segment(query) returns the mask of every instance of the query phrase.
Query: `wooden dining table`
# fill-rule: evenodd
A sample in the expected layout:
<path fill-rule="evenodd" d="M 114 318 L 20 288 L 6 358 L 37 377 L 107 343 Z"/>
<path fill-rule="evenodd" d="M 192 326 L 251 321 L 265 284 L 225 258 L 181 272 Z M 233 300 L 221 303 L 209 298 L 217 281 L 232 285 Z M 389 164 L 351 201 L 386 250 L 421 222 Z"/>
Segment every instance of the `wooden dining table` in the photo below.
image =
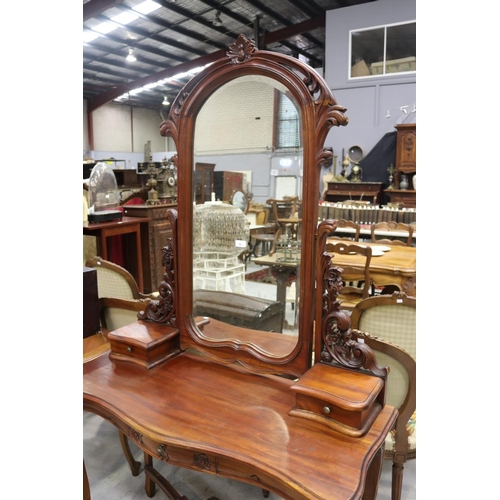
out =
<path fill-rule="evenodd" d="M 376 286 L 397 285 L 400 289 L 408 295 L 416 297 L 416 247 L 409 246 L 389 245 L 383 245 L 365 242 L 359 242 L 358 245 L 371 246 L 374 252 L 378 250 L 381 255 L 373 255 L 370 264 L 370 276 Z M 347 266 L 355 267 L 358 263 L 361 271 L 364 267 L 364 257 L 358 254 L 350 255 L 346 255 L 334 254 L 331 263 L 340 267 Z M 327 242 L 337 242 L 339 241 L 329 238 Z M 386 251 L 379 251 L 382 249 L 389 249 Z"/>

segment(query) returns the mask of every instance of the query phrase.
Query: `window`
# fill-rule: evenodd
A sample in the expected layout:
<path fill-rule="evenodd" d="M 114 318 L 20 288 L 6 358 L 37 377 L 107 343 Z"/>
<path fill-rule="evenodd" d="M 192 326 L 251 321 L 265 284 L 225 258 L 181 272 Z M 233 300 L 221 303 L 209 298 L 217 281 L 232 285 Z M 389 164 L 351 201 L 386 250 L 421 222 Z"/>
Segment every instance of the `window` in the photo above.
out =
<path fill-rule="evenodd" d="M 276 142 L 275 149 L 294 148 L 298 148 L 301 146 L 300 141 L 300 118 L 295 104 L 284 93 L 277 91 L 277 106 L 276 129 Z"/>
<path fill-rule="evenodd" d="M 349 78 L 376 76 L 400 73 L 416 72 L 416 21 L 407 23 L 350 31 L 350 73 Z"/>

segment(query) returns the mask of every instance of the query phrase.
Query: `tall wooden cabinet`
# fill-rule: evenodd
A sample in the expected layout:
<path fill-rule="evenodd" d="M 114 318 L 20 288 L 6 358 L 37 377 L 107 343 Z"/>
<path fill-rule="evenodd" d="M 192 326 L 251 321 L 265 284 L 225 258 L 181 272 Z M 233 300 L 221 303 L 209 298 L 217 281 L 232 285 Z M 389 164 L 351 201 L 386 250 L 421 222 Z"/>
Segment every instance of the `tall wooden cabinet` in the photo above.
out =
<path fill-rule="evenodd" d="M 214 171 L 214 191 L 217 199 L 223 201 L 229 201 L 233 192 L 236 190 L 243 190 L 244 175 L 242 172 L 222 171 Z"/>
<path fill-rule="evenodd" d="M 151 219 L 147 241 L 141 241 L 143 265 L 144 292 L 149 293 L 157 291 L 162 280 L 164 269 L 162 262 L 162 249 L 167 243 L 167 239 L 172 236 L 172 231 L 170 223 L 167 219 L 167 211 L 172 208 L 177 209 L 177 204 L 160 204 L 156 205 L 135 205 L 123 206 L 126 215 L 133 217 L 147 217 Z"/>
<path fill-rule="evenodd" d="M 195 165 L 194 179 L 196 204 L 200 204 L 211 200 L 211 194 L 214 189 L 214 172 L 215 164 L 197 162 Z"/>
<path fill-rule="evenodd" d="M 394 189 L 385 191 L 389 196 L 391 202 L 399 202 L 403 203 L 404 207 L 412 208 L 416 208 L 416 193 L 413 180 L 416 174 L 416 122 L 409 124 L 402 124 L 396 125 L 397 132 L 396 147 L 396 159 L 394 179 Z M 407 180 L 407 186 L 404 186 L 403 179 Z"/>

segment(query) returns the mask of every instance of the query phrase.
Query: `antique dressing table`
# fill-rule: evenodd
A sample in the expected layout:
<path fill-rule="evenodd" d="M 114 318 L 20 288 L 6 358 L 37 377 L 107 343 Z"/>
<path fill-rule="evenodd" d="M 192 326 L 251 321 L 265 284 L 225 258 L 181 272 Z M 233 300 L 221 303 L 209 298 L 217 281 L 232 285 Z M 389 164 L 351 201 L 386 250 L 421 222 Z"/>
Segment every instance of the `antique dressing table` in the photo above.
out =
<path fill-rule="evenodd" d="M 84 364 L 83 387 L 84 410 L 101 415 L 144 451 L 145 491 L 151 498 L 158 486 L 170 499 L 185 500 L 154 468 L 154 459 L 171 465 L 235 479 L 262 487 L 264 497 L 270 491 L 287 500 L 375 499 L 380 475 L 384 440 L 393 427 L 398 412 L 384 401 L 388 369 L 378 366 L 370 347 L 351 339 L 349 316 L 336 298 L 342 286 L 341 271 L 325 251 L 326 238 L 336 227 L 331 219 L 317 225 L 317 197 L 321 164 L 333 154 L 322 146 L 331 126 L 346 125 L 345 108 L 338 105 L 323 79 L 313 69 L 298 60 L 283 55 L 256 49 L 254 43 L 241 35 L 229 48 L 225 57 L 204 69 L 188 82 L 173 104 L 168 118 L 160 126 L 160 135 L 172 137 L 179 149 L 173 160 L 178 169 L 178 209 L 168 211 L 173 236 L 162 250 L 165 270 L 157 299 L 148 303 L 136 322 L 109 333 L 110 351 Z M 297 271 L 300 275 L 298 335 L 287 335 L 232 326 L 209 317 L 195 316 L 196 298 L 193 281 L 193 234 L 194 168 L 197 150 L 195 136 L 214 98 L 224 100 L 230 87 L 236 96 L 246 95 L 249 88 L 259 88 L 260 101 L 281 91 L 294 103 L 301 117 L 301 153 L 303 161 L 302 234 L 301 256 Z M 212 239 L 206 241 L 206 254 L 213 256 Z"/>

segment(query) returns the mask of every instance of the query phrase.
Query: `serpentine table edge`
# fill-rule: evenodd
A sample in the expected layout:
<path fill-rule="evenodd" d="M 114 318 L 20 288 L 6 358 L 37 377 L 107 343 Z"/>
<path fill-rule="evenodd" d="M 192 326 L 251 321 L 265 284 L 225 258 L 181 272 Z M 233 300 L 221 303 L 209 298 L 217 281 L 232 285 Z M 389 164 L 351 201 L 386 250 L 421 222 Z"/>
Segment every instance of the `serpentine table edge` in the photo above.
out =
<path fill-rule="evenodd" d="M 148 455 L 176 466 L 231 478 L 259 486 L 289 500 L 319 499 L 324 500 L 375 499 L 382 463 L 382 452 L 386 435 L 395 423 L 397 411 L 386 404 L 365 436 L 354 438 L 337 432 L 322 425 L 289 415 L 296 399 L 290 388 L 294 382 L 286 378 L 252 373 L 234 365 L 220 365 L 204 357 L 183 353 L 150 370 L 132 363 L 111 361 L 106 353 L 84 364 L 83 389 L 84 409 L 99 415 L 114 425 Z"/>

